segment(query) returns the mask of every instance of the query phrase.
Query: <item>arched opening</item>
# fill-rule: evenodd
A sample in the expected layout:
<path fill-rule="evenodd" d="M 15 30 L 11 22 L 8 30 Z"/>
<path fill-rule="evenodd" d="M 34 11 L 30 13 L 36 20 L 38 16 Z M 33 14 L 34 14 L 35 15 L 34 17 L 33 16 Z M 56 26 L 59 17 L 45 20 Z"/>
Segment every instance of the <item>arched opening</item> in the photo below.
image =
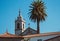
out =
<path fill-rule="evenodd" d="M 23 27 L 24 29 L 24 25 L 23 23 Z"/>
<path fill-rule="evenodd" d="M 17 29 L 19 29 L 20 25 L 21 24 L 17 23 Z"/>

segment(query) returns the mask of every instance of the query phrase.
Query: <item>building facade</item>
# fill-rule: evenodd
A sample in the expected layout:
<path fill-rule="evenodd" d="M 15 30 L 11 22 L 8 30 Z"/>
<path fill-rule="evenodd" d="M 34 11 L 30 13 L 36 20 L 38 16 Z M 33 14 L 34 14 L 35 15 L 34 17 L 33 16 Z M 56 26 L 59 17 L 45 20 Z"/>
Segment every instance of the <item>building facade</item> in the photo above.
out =
<path fill-rule="evenodd" d="M 60 32 L 49 32 L 51 33 L 47 33 L 37 34 L 24 36 L 24 39 L 27 41 L 27 40 L 30 41 L 60 41 Z"/>
<path fill-rule="evenodd" d="M 23 37 L 15 35 L 16 34 L 11 34 L 7 32 L 3 34 L 0 34 L 0 41 L 20 41 L 24 38 Z"/>

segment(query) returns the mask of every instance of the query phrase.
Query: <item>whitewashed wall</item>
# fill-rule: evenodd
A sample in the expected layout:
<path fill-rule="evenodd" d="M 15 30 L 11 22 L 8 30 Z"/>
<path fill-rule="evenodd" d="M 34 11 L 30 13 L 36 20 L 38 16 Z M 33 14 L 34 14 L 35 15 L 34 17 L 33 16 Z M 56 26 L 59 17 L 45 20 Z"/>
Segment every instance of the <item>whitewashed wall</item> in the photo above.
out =
<path fill-rule="evenodd" d="M 38 39 L 42 39 L 42 41 L 52 38 L 57 36 L 59 35 L 52 35 L 50 36 L 46 36 L 42 37 L 44 36 L 40 37 L 41 36 L 37 37 L 33 37 L 28 40 L 30 41 L 37 41 Z"/>

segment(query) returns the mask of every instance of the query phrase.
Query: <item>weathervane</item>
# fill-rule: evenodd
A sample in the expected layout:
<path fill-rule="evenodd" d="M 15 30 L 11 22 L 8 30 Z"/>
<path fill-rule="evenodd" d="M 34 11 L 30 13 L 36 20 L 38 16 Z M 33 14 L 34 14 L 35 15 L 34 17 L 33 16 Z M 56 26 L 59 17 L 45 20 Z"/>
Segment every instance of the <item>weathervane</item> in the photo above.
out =
<path fill-rule="evenodd" d="M 29 28 L 30 27 L 30 23 L 28 23 Z"/>

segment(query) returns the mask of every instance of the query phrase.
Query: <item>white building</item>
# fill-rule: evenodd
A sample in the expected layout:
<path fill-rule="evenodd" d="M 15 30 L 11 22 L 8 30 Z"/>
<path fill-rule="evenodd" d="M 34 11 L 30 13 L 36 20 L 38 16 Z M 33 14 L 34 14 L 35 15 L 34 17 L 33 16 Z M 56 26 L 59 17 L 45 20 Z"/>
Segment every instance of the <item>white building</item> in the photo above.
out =
<path fill-rule="evenodd" d="M 24 38 L 24 40 L 33 41 L 60 41 L 60 32 L 52 32 L 48 33 L 44 33 L 40 34 L 29 35 L 23 36 Z"/>

